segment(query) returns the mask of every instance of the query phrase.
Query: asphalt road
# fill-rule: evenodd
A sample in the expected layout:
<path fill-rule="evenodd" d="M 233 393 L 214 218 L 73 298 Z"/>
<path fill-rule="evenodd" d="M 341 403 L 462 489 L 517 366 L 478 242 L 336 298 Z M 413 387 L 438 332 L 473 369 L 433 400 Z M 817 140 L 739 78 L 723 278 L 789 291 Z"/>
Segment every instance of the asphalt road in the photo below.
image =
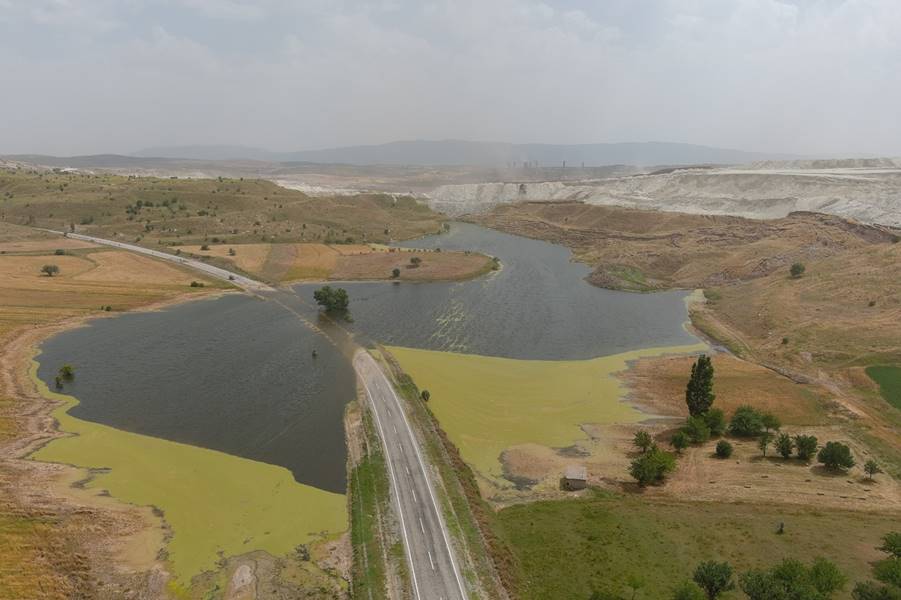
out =
<path fill-rule="evenodd" d="M 400 400 L 378 363 L 365 350 L 358 350 L 354 356 L 353 366 L 365 388 L 387 459 L 388 475 L 391 482 L 392 497 L 400 524 L 415 600 L 466 600 L 467 596 L 456 558 L 419 444 L 408 422 Z M 136 252 L 192 268 L 213 277 L 227 281 L 250 292 L 275 292 L 274 288 L 263 283 L 198 260 L 177 256 L 131 244 L 69 232 L 68 237 Z"/>
<path fill-rule="evenodd" d="M 209 276 L 226 281 L 251 292 L 274 291 L 273 287 L 233 272 L 211 265 L 199 260 L 178 256 L 132 244 L 121 242 L 74 233 L 67 233 L 51 230 L 45 230 L 75 239 L 118 248 L 140 253 L 171 262 L 200 271 Z"/>
<path fill-rule="evenodd" d="M 365 351 L 359 350 L 354 357 L 354 367 L 365 388 L 387 459 L 388 475 L 391 484 L 392 496 L 399 519 L 411 574 L 414 598 L 418 600 L 465 600 L 467 596 L 456 558 L 420 447 L 406 417 L 402 404 L 393 387 L 374 358 Z"/>

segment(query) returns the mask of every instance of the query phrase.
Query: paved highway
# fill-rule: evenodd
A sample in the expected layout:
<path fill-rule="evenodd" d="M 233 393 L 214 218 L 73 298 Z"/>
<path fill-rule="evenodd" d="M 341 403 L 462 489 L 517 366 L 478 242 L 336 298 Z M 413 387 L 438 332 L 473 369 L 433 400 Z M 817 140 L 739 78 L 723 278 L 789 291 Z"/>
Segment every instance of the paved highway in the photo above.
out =
<path fill-rule="evenodd" d="M 415 600 L 466 600 L 467 596 L 456 558 L 423 455 L 396 392 L 377 362 L 365 350 L 357 350 L 353 360 L 353 366 L 365 389 L 385 452 L 393 500 L 400 524 Z M 228 281 L 250 292 L 275 292 L 275 289 L 263 283 L 198 260 L 177 256 L 131 244 L 68 232 L 68 237 L 136 252 L 189 267 L 216 278 Z"/>
<path fill-rule="evenodd" d="M 248 291 L 254 292 L 275 291 L 272 287 L 239 274 L 231 272 L 225 269 L 211 265 L 199 260 L 178 256 L 132 244 L 74 233 L 67 233 L 51 230 L 45 230 L 79 240 L 110 246 L 135 252 L 176 263 L 200 271 L 209 276 L 229 282 Z"/>
<path fill-rule="evenodd" d="M 400 523 L 401 531 L 411 575 L 414 596 L 415 600 L 465 600 L 467 597 L 457 561 L 422 452 L 408 421 L 401 401 L 379 365 L 367 351 L 359 350 L 354 357 L 354 367 L 364 386 L 385 452 L 393 499 Z"/>

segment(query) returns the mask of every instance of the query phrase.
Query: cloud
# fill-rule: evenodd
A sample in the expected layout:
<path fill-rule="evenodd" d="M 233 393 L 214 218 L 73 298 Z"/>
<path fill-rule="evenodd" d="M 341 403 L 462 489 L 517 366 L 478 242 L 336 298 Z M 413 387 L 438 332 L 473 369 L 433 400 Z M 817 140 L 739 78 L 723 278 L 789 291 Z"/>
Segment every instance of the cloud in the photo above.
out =
<path fill-rule="evenodd" d="M 901 100 L 901 4 L 891 0 L 649 0 L 639 5 L 628 0 L 547 2 L 527 0 L 310 0 L 304 3 L 285 0 L 0 0 L 0 64 L 7 87 L 19 93 L 0 95 L 0 114 L 17 116 L 4 121 L 0 152 L 41 151 L 64 153 L 127 151 L 150 145 L 181 143 L 238 143 L 286 150 L 408 138 L 457 138 L 560 142 L 671 140 L 762 150 L 805 153 L 863 152 L 901 154 L 901 120 L 894 117 Z"/>

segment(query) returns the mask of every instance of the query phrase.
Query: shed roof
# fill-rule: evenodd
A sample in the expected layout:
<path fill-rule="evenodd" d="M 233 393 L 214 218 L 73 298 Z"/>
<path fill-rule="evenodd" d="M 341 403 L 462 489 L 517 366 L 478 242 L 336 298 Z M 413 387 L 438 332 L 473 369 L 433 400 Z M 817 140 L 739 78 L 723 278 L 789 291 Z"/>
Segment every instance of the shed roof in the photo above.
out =
<path fill-rule="evenodd" d="M 587 480 L 587 468 L 584 466 L 568 466 L 565 471 L 565 478 L 571 480 Z"/>

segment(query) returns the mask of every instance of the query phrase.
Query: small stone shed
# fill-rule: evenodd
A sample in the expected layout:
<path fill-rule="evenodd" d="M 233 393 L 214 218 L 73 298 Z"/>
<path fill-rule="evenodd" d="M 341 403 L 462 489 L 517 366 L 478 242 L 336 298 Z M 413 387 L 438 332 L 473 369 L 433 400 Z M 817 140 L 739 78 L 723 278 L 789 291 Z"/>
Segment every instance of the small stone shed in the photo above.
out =
<path fill-rule="evenodd" d="M 565 490 L 572 491 L 584 489 L 587 487 L 587 468 L 584 466 L 569 466 L 566 469 L 561 482 L 561 487 Z"/>

